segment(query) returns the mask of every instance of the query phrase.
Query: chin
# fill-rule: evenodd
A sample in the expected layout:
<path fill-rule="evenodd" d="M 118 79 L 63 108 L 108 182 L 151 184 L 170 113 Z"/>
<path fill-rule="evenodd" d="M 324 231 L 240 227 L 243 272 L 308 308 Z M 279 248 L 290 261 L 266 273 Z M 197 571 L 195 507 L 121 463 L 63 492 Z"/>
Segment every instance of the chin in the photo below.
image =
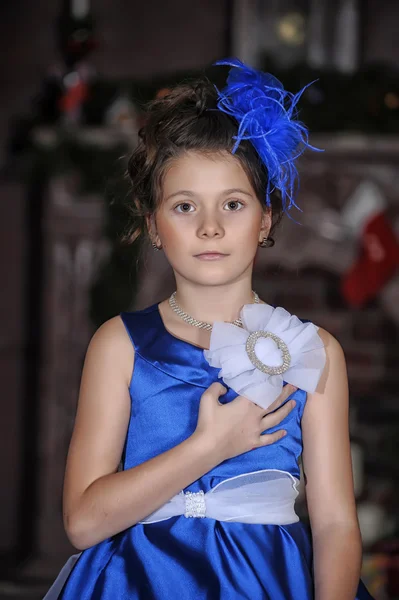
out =
<path fill-rule="evenodd" d="M 188 281 L 201 286 L 222 286 L 229 285 L 240 280 L 245 273 L 247 273 L 252 263 L 249 260 L 249 264 L 244 263 L 241 268 L 236 263 L 232 269 L 231 266 L 213 263 L 206 264 L 206 262 L 187 265 L 184 265 L 184 268 L 173 267 L 174 271 Z"/>
<path fill-rule="evenodd" d="M 198 285 L 211 287 L 222 286 L 231 284 L 239 279 L 239 275 L 237 274 L 229 276 L 225 273 L 221 274 L 207 274 L 202 277 L 197 272 L 193 278 L 193 275 L 186 277 L 186 279 Z"/>

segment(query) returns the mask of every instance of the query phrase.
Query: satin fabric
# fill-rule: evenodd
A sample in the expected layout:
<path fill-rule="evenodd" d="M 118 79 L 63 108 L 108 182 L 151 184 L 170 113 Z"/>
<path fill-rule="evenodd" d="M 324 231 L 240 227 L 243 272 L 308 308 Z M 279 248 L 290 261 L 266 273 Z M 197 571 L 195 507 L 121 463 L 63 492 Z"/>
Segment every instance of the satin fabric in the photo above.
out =
<path fill-rule="evenodd" d="M 178 516 L 157 523 L 136 525 L 82 552 L 76 562 L 71 561 L 71 571 L 61 592 L 51 597 L 63 600 L 194 600 L 309 600 L 313 598 L 312 553 L 310 533 L 302 522 L 282 526 L 223 522 L 207 518 L 189 518 Z M 200 397 L 206 388 L 218 379 L 218 369 L 209 366 L 201 349 L 171 335 L 164 327 L 157 304 L 142 311 L 121 314 L 124 324 L 135 348 L 135 365 L 130 387 L 132 402 L 130 420 L 123 455 L 123 468 L 131 468 L 177 445 L 193 433 L 196 427 Z M 285 427 L 287 435 L 273 445 L 256 449 L 223 462 L 184 490 L 207 492 L 225 478 L 262 469 L 281 469 L 299 478 L 298 460 L 302 449 L 300 425 L 306 399 L 306 393 L 299 390 L 292 395 L 298 404 L 279 426 L 268 431 Z M 360 582 L 357 600 L 370 600 L 371 596 Z M 230 390 L 219 400 L 223 403 L 230 402 L 238 395 Z"/>

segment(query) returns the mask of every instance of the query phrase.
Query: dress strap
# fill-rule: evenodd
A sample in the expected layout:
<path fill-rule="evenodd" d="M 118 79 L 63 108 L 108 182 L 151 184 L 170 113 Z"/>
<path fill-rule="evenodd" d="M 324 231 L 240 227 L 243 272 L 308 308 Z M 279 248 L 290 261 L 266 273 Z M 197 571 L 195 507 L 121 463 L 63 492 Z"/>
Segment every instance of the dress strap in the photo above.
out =
<path fill-rule="evenodd" d="M 156 304 L 155 304 L 143 310 L 127 312 L 122 312 L 120 316 L 135 350 L 140 353 L 143 347 L 147 345 L 149 338 L 156 336 L 158 309 Z"/>
<path fill-rule="evenodd" d="M 159 312 L 158 305 L 155 304 L 143 310 L 135 312 L 124 312 L 120 315 L 135 350 L 135 370 L 138 362 L 149 364 L 174 379 L 205 389 L 218 379 L 218 369 L 211 367 L 205 357 L 202 349 L 173 336 L 166 330 Z"/>

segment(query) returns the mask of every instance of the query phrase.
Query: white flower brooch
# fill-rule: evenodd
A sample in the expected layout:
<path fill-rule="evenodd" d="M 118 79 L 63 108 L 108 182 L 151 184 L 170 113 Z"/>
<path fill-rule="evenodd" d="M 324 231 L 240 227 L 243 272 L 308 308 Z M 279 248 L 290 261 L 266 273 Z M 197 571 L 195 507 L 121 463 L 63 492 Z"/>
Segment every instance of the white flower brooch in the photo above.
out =
<path fill-rule="evenodd" d="M 242 328 L 229 323 L 215 322 L 212 330 L 209 350 L 204 351 L 205 358 L 211 366 L 221 369 L 219 375 L 227 386 L 264 408 L 270 406 L 281 393 L 284 381 L 308 392 L 315 391 L 326 361 L 324 345 L 317 332 L 318 328 L 312 323 L 304 323 L 281 307 L 274 308 L 266 304 L 250 304 L 244 306 L 241 312 Z"/>

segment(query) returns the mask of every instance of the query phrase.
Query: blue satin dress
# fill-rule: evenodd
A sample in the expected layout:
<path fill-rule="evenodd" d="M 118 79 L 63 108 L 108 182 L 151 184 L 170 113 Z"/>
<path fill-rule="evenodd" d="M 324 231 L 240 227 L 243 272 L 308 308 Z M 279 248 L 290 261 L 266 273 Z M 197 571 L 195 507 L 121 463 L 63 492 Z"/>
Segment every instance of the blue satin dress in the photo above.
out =
<path fill-rule="evenodd" d="M 187 518 L 183 515 L 155 523 L 138 524 L 82 552 L 74 565 L 57 597 L 61 600 L 245 600 L 309 600 L 314 598 L 312 570 L 312 547 L 308 529 L 301 521 L 283 526 L 218 521 L 208 518 Z M 135 366 L 130 388 L 132 401 L 130 421 L 123 454 L 123 469 L 130 469 L 174 447 L 192 434 L 196 427 L 200 398 L 205 389 L 218 379 L 218 370 L 209 366 L 201 349 L 171 335 L 164 327 L 157 304 L 142 311 L 121 314 L 122 318 L 135 349 Z M 302 450 L 301 421 L 307 394 L 299 390 L 293 396 L 297 403 L 295 408 L 277 429 L 284 427 L 288 434 L 275 444 L 253 450 L 224 462 L 187 487 L 185 491 L 207 491 L 226 478 L 263 469 L 281 469 L 299 478 L 298 459 Z M 358 600 L 373 600 L 361 582 L 356 596 Z M 232 389 L 219 400 L 224 403 L 233 400 L 237 395 Z"/>

